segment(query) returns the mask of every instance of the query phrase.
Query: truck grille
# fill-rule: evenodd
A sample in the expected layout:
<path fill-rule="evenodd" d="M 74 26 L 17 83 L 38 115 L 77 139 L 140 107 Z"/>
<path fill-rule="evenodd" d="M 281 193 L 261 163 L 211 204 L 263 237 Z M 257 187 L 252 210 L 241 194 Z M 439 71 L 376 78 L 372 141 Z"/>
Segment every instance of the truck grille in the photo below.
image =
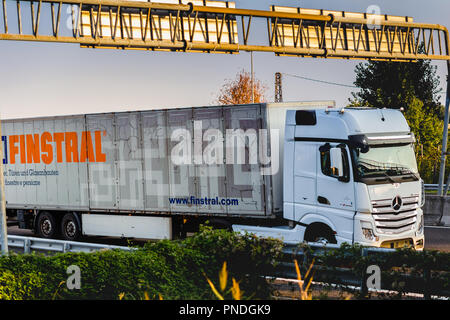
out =
<path fill-rule="evenodd" d="M 373 209 L 372 214 L 375 221 L 375 226 L 378 233 L 387 234 L 398 234 L 409 231 L 414 229 L 417 219 L 417 210 L 419 207 L 418 201 L 420 196 L 402 197 L 402 205 L 398 211 L 394 210 L 392 204 L 394 199 L 386 199 L 371 201 Z"/>

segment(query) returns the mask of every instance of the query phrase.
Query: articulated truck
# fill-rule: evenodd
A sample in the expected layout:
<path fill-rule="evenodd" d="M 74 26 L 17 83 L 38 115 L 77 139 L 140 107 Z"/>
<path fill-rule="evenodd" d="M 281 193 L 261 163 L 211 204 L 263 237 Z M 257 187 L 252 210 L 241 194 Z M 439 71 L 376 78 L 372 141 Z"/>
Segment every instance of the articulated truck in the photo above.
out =
<path fill-rule="evenodd" d="M 41 237 L 76 240 L 85 235 L 149 239 L 170 239 L 185 236 L 207 221 L 214 227 L 282 239 L 285 243 L 316 242 L 341 244 L 345 242 L 370 246 L 394 248 L 408 246 L 420 250 L 424 247 L 423 184 L 418 173 L 414 150 L 415 138 L 400 110 L 353 108 L 336 108 L 333 101 L 216 106 L 20 119 L 2 121 L 3 162 L 8 216 L 16 217 L 20 228 L 31 229 Z"/>

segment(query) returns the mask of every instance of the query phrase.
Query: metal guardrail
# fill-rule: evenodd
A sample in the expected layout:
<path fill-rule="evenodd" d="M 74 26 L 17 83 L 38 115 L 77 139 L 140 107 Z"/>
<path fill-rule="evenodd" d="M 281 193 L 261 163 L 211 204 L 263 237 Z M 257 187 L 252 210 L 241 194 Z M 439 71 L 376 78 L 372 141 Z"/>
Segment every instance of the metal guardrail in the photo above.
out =
<path fill-rule="evenodd" d="M 293 245 L 287 245 L 283 248 L 284 260 L 278 265 L 275 276 L 286 278 L 296 279 L 297 275 L 294 262 L 292 261 L 295 259 L 300 263 L 306 259 L 303 249 Z M 331 276 L 338 278 L 339 284 L 347 286 L 357 286 L 361 288 L 361 290 L 365 290 L 366 286 L 365 279 L 358 277 L 353 274 L 351 269 L 343 268 L 338 268 L 339 274 L 336 274 L 336 270 L 330 270 L 326 267 L 319 266 L 315 266 L 315 268 L 320 270 L 321 275 L 326 277 Z M 329 250 L 339 249 L 341 246 L 334 244 L 329 244 L 325 245 L 321 243 L 308 243 L 308 247 L 314 250 L 312 252 L 313 257 L 319 256 Z M 370 253 L 378 253 L 395 252 L 395 249 L 381 248 L 363 248 L 361 251 L 361 256 L 366 256 Z M 288 256 L 291 261 L 287 261 Z"/>
<path fill-rule="evenodd" d="M 361 296 L 366 296 L 369 291 L 378 291 L 376 290 L 369 290 L 367 286 L 367 279 L 369 275 L 365 273 L 357 275 L 351 267 L 347 267 L 331 268 L 327 266 L 315 265 L 313 269 L 316 269 L 320 277 L 328 280 L 318 280 L 329 285 L 340 286 L 351 288 L 360 292 Z M 297 275 L 294 260 L 295 258 L 299 263 L 306 262 L 306 257 L 303 250 L 297 246 L 287 245 L 283 249 L 284 257 L 280 262 L 273 276 L 290 279 L 297 279 Z M 321 255 L 328 250 L 340 249 L 340 246 L 332 244 L 324 245 L 320 243 L 307 243 L 312 250 L 312 257 L 316 257 Z M 409 294 L 421 294 L 425 299 L 438 298 L 448 299 L 450 296 L 450 292 L 438 291 L 431 295 L 429 288 L 424 287 L 422 291 L 413 290 Z M 373 248 L 367 247 L 361 249 L 361 256 L 365 257 L 371 254 L 391 253 L 396 251 L 396 249 L 382 248 Z M 430 269 L 424 272 L 423 278 L 414 277 L 410 274 L 404 274 L 401 276 L 410 281 L 421 281 L 428 282 L 430 275 Z M 392 290 L 387 283 L 381 282 L 381 287 L 379 292 L 397 292 Z"/>
<path fill-rule="evenodd" d="M 439 188 L 439 185 L 437 184 L 424 184 L 424 187 L 425 191 L 435 191 L 437 192 Z M 444 183 L 443 189 L 445 190 L 446 186 Z"/>
<path fill-rule="evenodd" d="M 110 249 L 131 250 L 133 249 L 128 247 L 91 243 L 86 243 L 80 242 L 59 240 L 20 236 L 12 235 L 8 235 L 8 247 L 12 250 L 25 253 L 38 252 L 52 252 L 56 253 L 75 252 L 94 252 L 99 250 Z"/>
<path fill-rule="evenodd" d="M 309 248 L 315 249 L 315 253 L 318 254 L 328 250 L 333 250 L 338 249 L 342 246 L 335 244 L 325 244 L 318 242 L 310 242 L 308 243 L 307 244 Z M 362 249 L 363 253 L 363 255 L 367 253 L 378 253 L 395 252 L 396 250 L 397 249 L 386 248 L 370 247 L 366 247 Z M 298 249 L 298 247 L 291 245 L 286 245 L 283 250 L 284 253 L 292 253 L 292 250 Z M 296 254 L 300 256 L 304 254 L 302 250 L 298 250 Z"/>
<path fill-rule="evenodd" d="M 439 186 L 437 185 L 439 184 L 425 184 L 424 187 L 426 191 L 437 191 Z"/>

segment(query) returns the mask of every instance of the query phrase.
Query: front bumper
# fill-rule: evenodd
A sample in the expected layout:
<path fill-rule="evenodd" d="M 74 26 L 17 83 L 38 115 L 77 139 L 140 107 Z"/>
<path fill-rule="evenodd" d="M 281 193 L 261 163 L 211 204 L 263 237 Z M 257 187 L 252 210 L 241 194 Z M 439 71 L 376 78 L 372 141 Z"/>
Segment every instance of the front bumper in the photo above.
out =
<path fill-rule="evenodd" d="M 416 250 L 423 250 L 424 246 L 424 236 L 417 238 L 409 238 L 397 240 L 393 240 L 385 241 L 381 243 L 380 247 L 384 248 L 388 248 L 395 249 L 408 247 L 406 248 L 412 248 Z"/>
<path fill-rule="evenodd" d="M 361 221 L 370 222 L 374 226 L 375 226 L 374 220 L 370 214 L 359 214 L 355 217 L 354 224 L 354 242 L 364 246 L 386 248 L 390 248 L 395 249 L 407 247 L 420 251 L 424 249 L 425 243 L 425 239 L 423 231 L 419 234 L 416 227 L 409 231 L 393 235 L 391 234 L 384 234 L 378 233 L 375 227 L 373 227 L 374 240 L 369 240 L 363 235 L 361 225 Z"/>
<path fill-rule="evenodd" d="M 421 236 L 397 237 L 378 237 L 378 240 L 374 241 L 368 241 L 364 239 L 356 240 L 354 242 L 363 246 L 373 247 L 388 248 L 396 249 L 401 248 L 405 248 L 405 247 L 414 249 L 420 251 L 424 249 L 425 242 L 424 235 Z"/>

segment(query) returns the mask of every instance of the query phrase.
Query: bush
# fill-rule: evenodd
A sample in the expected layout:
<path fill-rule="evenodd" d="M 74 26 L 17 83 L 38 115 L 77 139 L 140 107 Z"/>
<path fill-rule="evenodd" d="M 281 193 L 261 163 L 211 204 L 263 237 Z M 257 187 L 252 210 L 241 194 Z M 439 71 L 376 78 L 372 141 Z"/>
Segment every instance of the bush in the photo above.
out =
<path fill-rule="evenodd" d="M 316 263 L 336 271 L 334 278 L 332 275 L 321 279 L 322 282 L 339 283 L 339 275 L 343 273 L 341 268 L 345 268 L 349 269 L 353 276 L 360 277 L 366 272 L 368 266 L 373 265 L 380 267 L 381 273 L 381 288 L 398 291 L 400 297 L 403 292 L 414 292 L 441 295 L 447 296 L 450 292 L 450 253 L 428 250 L 420 251 L 416 251 L 412 249 L 398 249 L 393 252 L 377 253 L 370 253 L 366 256 L 362 256 L 361 251 L 364 248 L 359 245 L 353 245 L 343 244 L 339 249 L 329 250 L 317 256 Z M 311 252 L 310 248 L 306 247 L 306 252 Z"/>
<path fill-rule="evenodd" d="M 19 275 L 15 275 L 10 271 L 6 270 L 0 274 L 0 299 L 5 300 L 10 300 L 27 299 L 32 298 L 36 295 L 38 290 L 42 287 L 42 275 L 39 273 L 36 274 L 32 273 L 27 273 Z"/>
<path fill-rule="evenodd" d="M 50 256 L 35 254 L 12 255 L 0 257 L 0 299 L 119 299 L 142 299 L 146 297 L 157 299 L 160 295 L 165 299 L 211 299 L 215 298 L 206 280 L 206 276 L 214 282 L 224 261 L 229 265 L 229 273 L 239 281 L 245 296 L 255 298 L 269 298 L 270 292 L 269 285 L 262 276 L 274 268 L 277 258 L 280 254 L 282 245 L 278 240 L 261 239 L 248 235 L 242 236 L 223 230 L 214 230 L 209 227 L 202 227 L 200 232 L 192 237 L 179 241 L 166 240 L 147 244 L 142 248 L 136 248 L 132 251 L 104 250 L 93 253 L 67 253 Z M 69 290 L 64 281 L 70 276 L 65 272 L 70 265 L 77 265 L 81 271 L 81 289 Z"/>

